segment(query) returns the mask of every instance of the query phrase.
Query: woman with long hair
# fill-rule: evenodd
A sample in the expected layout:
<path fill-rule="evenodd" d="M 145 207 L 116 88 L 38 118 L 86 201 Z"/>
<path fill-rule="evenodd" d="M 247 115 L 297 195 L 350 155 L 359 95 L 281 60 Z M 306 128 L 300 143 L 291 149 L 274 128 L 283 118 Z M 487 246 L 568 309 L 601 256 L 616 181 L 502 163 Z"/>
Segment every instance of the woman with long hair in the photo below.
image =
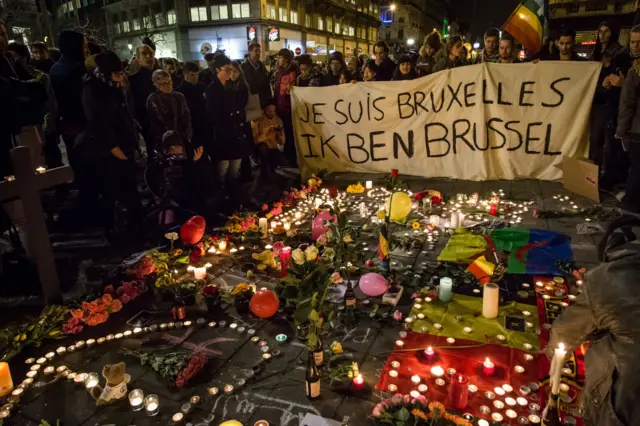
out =
<path fill-rule="evenodd" d="M 393 75 L 392 81 L 412 80 L 418 77 L 414 68 L 413 70 L 411 57 L 408 55 L 401 55 L 398 60 L 398 65 Z"/>
<path fill-rule="evenodd" d="M 466 56 L 466 50 L 463 45 L 462 38 L 454 35 L 450 37 L 446 44 L 446 56 L 440 59 L 434 67 L 434 72 L 445 70 L 467 65 Z"/>

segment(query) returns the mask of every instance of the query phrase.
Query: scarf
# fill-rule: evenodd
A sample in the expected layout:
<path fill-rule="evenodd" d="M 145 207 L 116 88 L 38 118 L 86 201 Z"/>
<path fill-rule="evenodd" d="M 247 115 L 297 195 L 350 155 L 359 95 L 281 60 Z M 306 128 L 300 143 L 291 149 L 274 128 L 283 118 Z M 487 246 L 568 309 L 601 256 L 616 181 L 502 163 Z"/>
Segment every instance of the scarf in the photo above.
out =
<path fill-rule="evenodd" d="M 482 52 L 482 57 L 481 62 L 497 62 L 499 59 L 499 52 L 495 52 L 490 56 L 489 57 L 486 53 L 486 49 L 483 49 Z"/>
<path fill-rule="evenodd" d="M 121 88 L 125 87 L 125 80 L 124 78 L 121 82 L 115 83 L 112 79 L 101 72 L 99 68 L 94 69 L 94 76 L 105 84 L 106 84 L 112 87 Z"/>

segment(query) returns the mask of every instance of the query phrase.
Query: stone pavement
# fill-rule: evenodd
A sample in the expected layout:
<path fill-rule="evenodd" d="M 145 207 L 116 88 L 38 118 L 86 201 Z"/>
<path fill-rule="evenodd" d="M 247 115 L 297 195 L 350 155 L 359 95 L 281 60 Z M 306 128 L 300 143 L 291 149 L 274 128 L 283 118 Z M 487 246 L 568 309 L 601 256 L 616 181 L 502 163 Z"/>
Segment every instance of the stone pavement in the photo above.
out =
<path fill-rule="evenodd" d="M 369 304 L 359 303 L 364 315 L 355 328 L 340 324 L 324 338 L 325 348 L 335 339 L 343 344 L 346 355 L 331 361 L 337 363 L 358 361 L 365 383 L 365 389 L 357 391 L 351 388 L 350 383 L 329 383 L 327 375 L 323 375 L 322 398 L 310 402 L 304 395 L 304 378 L 306 363 L 303 344 L 295 339 L 295 330 L 281 315 L 267 321 L 239 315 L 232 306 L 214 317 L 190 307 L 187 319 L 194 323 L 189 327 L 146 334 L 139 338 L 119 340 L 54 358 L 53 366 L 65 365 L 76 372 L 100 372 L 103 365 L 125 360 L 131 379 L 129 389 L 142 388 L 146 395 L 156 392 L 160 397 L 161 413 L 155 417 L 147 417 L 144 412 L 132 412 L 126 399 L 107 407 L 96 408 L 95 403 L 83 388 L 71 382 L 64 381 L 27 390 L 21 402 L 25 407 L 4 424 L 33 426 L 43 418 L 53 424 L 60 418 L 61 426 L 152 425 L 171 425 L 169 418 L 195 395 L 202 397 L 202 402 L 192 408 L 186 420 L 196 425 L 218 425 L 222 420 L 235 419 L 246 425 L 252 425 L 258 420 L 266 420 L 276 426 L 297 426 L 307 412 L 352 425 L 372 425 L 371 411 L 384 394 L 374 389 L 389 353 L 393 348 L 399 329 L 398 325 L 371 319 L 366 313 L 379 301 L 374 298 Z M 582 208 L 595 203 L 567 193 L 560 184 L 540 181 L 478 182 L 408 178 L 406 181 L 413 192 L 429 189 L 440 190 L 446 197 L 477 192 L 481 195 L 502 189 L 506 199 L 525 201 L 534 200 L 538 208 L 558 209 L 561 203 L 552 197 L 559 194 L 570 196 Z M 210 356 L 204 371 L 187 387 L 178 391 L 168 388 L 167 383 L 123 353 L 123 348 L 160 350 L 181 347 L 189 350 L 200 349 Z M 574 259 L 579 266 L 591 267 L 598 263 L 595 248 L 598 236 L 576 234 L 576 225 L 582 221 L 575 219 L 534 219 L 530 210 L 523 218 L 521 226 L 553 230 L 571 235 Z M 108 323 L 89 329 L 75 339 L 87 339 L 130 329 L 124 322 L 142 308 L 153 312 L 151 323 L 169 322 L 169 306 L 152 300 L 150 296 L 115 315 Z M 417 266 L 425 262 L 433 263 L 446 242 L 446 238 L 441 238 L 433 251 L 422 247 L 413 253 L 392 253 L 394 268 L 407 273 L 426 272 Z M 214 266 L 215 282 L 224 289 L 246 280 L 244 272 L 228 261 Z M 23 360 L 31 356 L 37 357 L 61 345 L 68 346 L 75 342 L 72 337 L 43 348 L 31 349 L 15 358 L 11 365 L 15 383 L 19 383 L 26 369 Z M 376 180 L 371 175 L 346 174 L 329 177 L 327 184 L 344 188 L 355 181 Z M 255 335 L 267 341 L 274 358 L 266 364 L 260 364 L 262 352 L 259 346 L 250 340 L 249 329 L 255 330 Z M 360 240 L 370 248 L 368 258 L 375 258 L 376 235 L 364 233 Z M 257 276 L 256 287 L 275 287 L 277 277 Z M 280 332 L 290 337 L 285 344 L 278 344 L 274 338 Z M 224 327 L 209 328 L 206 321 L 227 321 Z M 405 313 L 410 311 L 407 297 L 398 308 Z M 214 385 L 221 393 L 211 397 L 206 390 Z M 366 221 L 354 210 L 351 220 L 362 223 Z M 228 384 L 236 386 L 233 393 L 225 395 L 223 389 Z M 233 322 L 246 329 L 241 333 L 228 327 Z M 196 324 L 196 319 L 206 317 L 205 324 Z M 366 297 L 356 289 L 359 300 Z M 392 308 L 382 308 L 389 315 Z"/>

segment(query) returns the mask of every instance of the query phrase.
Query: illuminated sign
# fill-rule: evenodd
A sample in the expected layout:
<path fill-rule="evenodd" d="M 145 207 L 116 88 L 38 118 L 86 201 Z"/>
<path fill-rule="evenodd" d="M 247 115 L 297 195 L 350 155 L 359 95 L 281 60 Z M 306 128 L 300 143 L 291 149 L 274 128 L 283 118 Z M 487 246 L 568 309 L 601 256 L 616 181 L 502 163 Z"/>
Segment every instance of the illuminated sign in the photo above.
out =
<path fill-rule="evenodd" d="M 279 28 L 275 27 L 270 27 L 268 30 L 268 40 L 271 42 L 280 41 L 280 33 Z"/>
<path fill-rule="evenodd" d="M 257 41 L 257 31 L 255 27 L 253 26 L 248 26 L 247 29 L 247 39 L 249 42 L 253 42 Z"/>

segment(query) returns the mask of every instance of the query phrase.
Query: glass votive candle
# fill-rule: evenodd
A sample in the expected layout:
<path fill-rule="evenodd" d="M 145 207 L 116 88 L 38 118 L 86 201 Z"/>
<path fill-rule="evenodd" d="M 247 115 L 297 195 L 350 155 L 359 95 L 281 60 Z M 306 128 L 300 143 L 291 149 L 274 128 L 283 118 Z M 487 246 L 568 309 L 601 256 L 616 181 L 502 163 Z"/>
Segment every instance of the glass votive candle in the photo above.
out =
<path fill-rule="evenodd" d="M 29 378 L 33 378 L 37 376 L 38 372 L 39 371 L 30 371 L 26 373 L 26 376 Z"/>
<path fill-rule="evenodd" d="M 389 372 L 389 376 L 394 378 L 398 377 L 398 372 L 395 370 L 390 370 Z"/>
<path fill-rule="evenodd" d="M 55 353 L 53 352 L 48 352 L 45 356 L 45 357 L 47 360 L 51 360 L 55 355 Z"/>
<path fill-rule="evenodd" d="M 212 388 L 208 388 L 208 394 L 212 396 L 214 396 L 218 394 L 219 393 L 219 389 L 216 387 L 210 387 Z"/>
<path fill-rule="evenodd" d="M 36 372 L 40 370 L 41 366 L 41 364 L 35 364 L 30 367 L 30 371 L 36 371 Z"/>
<path fill-rule="evenodd" d="M 511 397 L 507 397 L 506 399 L 505 397 L 505 403 L 509 406 L 514 406 L 516 405 L 516 401 L 515 399 Z"/>
<path fill-rule="evenodd" d="M 439 366 L 433 366 L 430 371 L 432 376 L 438 378 L 442 377 L 443 376 L 445 372 L 443 368 Z"/>
<path fill-rule="evenodd" d="M 158 395 L 154 394 L 150 395 L 149 395 L 144 398 L 144 404 L 147 415 L 152 416 L 154 416 L 158 414 L 159 410 L 159 400 Z"/>
<path fill-rule="evenodd" d="M 57 347 L 56 352 L 59 354 L 64 354 L 66 351 L 66 347 L 62 346 L 58 348 Z"/>
<path fill-rule="evenodd" d="M 418 387 L 418 391 L 422 393 L 424 393 L 428 391 L 428 386 L 425 384 L 420 384 Z"/>
<path fill-rule="evenodd" d="M 494 390 L 495 394 L 499 396 L 504 396 L 505 394 L 506 393 L 504 389 L 500 387 L 495 387 Z"/>
<path fill-rule="evenodd" d="M 398 361 L 392 361 L 391 364 L 391 366 L 395 369 L 399 368 L 400 366 L 400 362 Z"/>
<path fill-rule="evenodd" d="M 55 367 L 51 366 L 45 367 L 43 371 L 45 375 L 50 375 L 54 373 L 55 371 Z"/>
<path fill-rule="evenodd" d="M 38 364 L 43 364 L 47 362 L 47 358 L 43 357 L 39 358 L 36 362 Z"/>
<path fill-rule="evenodd" d="M 493 403 L 494 407 L 499 410 L 503 409 L 505 405 L 502 401 L 498 400 L 494 400 Z"/>
<path fill-rule="evenodd" d="M 142 409 L 144 405 L 143 406 L 144 398 L 144 394 L 142 390 L 140 389 L 136 389 L 132 391 L 131 391 L 128 396 L 131 407 L 133 411 L 138 411 Z"/>
<path fill-rule="evenodd" d="M 84 383 L 85 383 L 85 387 L 90 390 L 91 389 L 96 386 L 99 382 L 99 378 L 97 373 L 91 373 L 89 374 L 88 374 Z"/>
<path fill-rule="evenodd" d="M 511 385 L 507 384 L 503 384 L 502 387 L 503 390 L 507 393 L 509 393 L 513 391 L 513 387 Z"/>
<path fill-rule="evenodd" d="M 411 378 L 411 380 L 414 385 L 418 385 L 421 381 L 420 377 L 417 375 L 413 375 Z"/>
<path fill-rule="evenodd" d="M 173 424 L 180 424 L 183 420 L 184 418 L 184 414 L 179 412 L 180 413 L 176 413 L 172 416 L 172 420 Z"/>

